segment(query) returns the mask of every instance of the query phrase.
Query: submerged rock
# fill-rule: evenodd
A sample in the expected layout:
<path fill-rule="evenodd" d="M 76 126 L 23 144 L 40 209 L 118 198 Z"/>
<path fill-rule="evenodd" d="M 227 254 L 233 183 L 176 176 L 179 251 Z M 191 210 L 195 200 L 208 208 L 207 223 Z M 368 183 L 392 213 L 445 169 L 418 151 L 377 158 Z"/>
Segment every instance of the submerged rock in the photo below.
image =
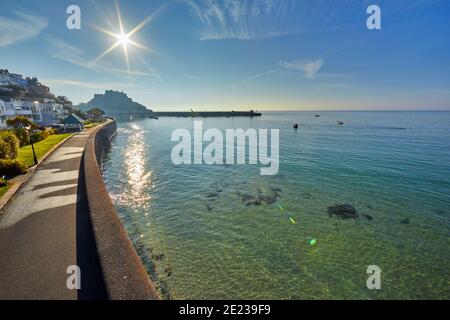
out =
<path fill-rule="evenodd" d="M 269 205 L 274 203 L 278 200 L 276 199 L 280 196 L 277 194 L 268 194 L 270 195 L 266 195 L 259 197 L 258 198 L 259 201 L 264 202 Z"/>
<path fill-rule="evenodd" d="M 270 205 L 276 202 L 276 200 L 282 196 L 278 193 L 281 192 L 281 188 L 272 187 L 268 190 L 261 187 L 257 189 L 256 195 L 249 194 L 245 194 L 238 191 L 236 193 L 237 196 L 241 198 L 242 202 L 247 206 L 254 205 L 259 206 L 263 203 Z"/>
<path fill-rule="evenodd" d="M 374 219 L 373 218 L 371 215 L 367 214 L 363 214 L 363 215 L 366 219 L 370 221 Z"/>
<path fill-rule="evenodd" d="M 355 219 L 359 217 L 357 211 L 352 205 L 348 204 L 336 204 L 336 205 L 328 207 L 327 210 L 329 216 L 331 217 L 335 216 L 336 218 L 343 219 Z"/>
<path fill-rule="evenodd" d="M 240 194 L 240 196 L 242 200 L 242 202 L 246 203 L 255 198 L 254 196 L 247 194 Z"/>
<path fill-rule="evenodd" d="M 253 205 L 257 206 L 260 206 L 261 204 L 262 203 L 258 200 L 253 200 L 255 201 L 251 201 L 244 204 L 247 206 Z"/>
<path fill-rule="evenodd" d="M 213 198 L 218 196 L 218 193 L 214 192 L 212 192 L 208 194 L 207 197 L 208 198 Z"/>
<path fill-rule="evenodd" d="M 406 219 L 402 219 L 399 221 L 403 224 L 409 224 L 410 220 L 409 218 L 404 218 Z"/>

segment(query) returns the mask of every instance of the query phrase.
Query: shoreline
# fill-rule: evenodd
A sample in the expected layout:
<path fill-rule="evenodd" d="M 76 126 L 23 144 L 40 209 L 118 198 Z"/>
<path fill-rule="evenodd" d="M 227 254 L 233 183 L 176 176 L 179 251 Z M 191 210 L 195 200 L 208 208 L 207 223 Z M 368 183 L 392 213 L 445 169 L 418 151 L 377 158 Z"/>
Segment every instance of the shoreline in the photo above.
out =
<path fill-rule="evenodd" d="M 110 120 L 95 130 L 90 136 L 86 146 L 82 161 L 82 169 L 85 177 L 84 181 L 91 222 L 96 244 L 97 252 L 108 298 L 114 300 L 157 300 L 161 299 L 130 239 L 120 218 L 111 201 L 100 170 L 101 159 L 110 146 L 110 140 L 117 132 L 116 120 Z"/>

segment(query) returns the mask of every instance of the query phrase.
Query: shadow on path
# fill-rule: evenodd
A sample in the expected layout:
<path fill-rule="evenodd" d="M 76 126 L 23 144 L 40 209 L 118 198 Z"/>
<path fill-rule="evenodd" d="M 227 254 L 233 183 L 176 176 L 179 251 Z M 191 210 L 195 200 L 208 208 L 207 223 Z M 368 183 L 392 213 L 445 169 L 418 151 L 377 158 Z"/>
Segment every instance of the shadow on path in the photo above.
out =
<path fill-rule="evenodd" d="M 77 263 L 81 270 L 81 290 L 78 290 L 78 299 L 82 300 L 107 299 L 107 295 L 98 257 L 96 245 L 92 227 L 86 195 L 84 169 L 84 154 L 81 159 L 78 183 L 76 213 L 76 231 Z"/>

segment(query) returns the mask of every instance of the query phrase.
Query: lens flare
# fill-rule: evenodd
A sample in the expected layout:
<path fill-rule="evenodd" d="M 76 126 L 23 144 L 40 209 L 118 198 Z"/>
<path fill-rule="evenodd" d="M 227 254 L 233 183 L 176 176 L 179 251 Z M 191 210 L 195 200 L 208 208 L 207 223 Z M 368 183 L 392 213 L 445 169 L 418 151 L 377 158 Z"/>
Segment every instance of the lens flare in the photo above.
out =
<path fill-rule="evenodd" d="M 128 72 L 131 76 L 131 69 L 130 65 L 128 47 L 131 46 L 153 52 L 152 50 L 130 38 L 139 31 L 146 25 L 166 6 L 168 2 L 164 4 L 152 14 L 149 16 L 128 32 L 125 32 L 124 24 L 122 18 L 119 6 L 116 0 L 116 7 L 118 23 L 120 32 L 118 33 L 95 26 L 91 26 L 95 29 L 112 37 L 116 38 L 116 42 L 97 57 L 91 62 L 91 66 L 97 63 L 116 48 L 119 46 L 122 46 L 124 54 L 125 61 L 127 66 Z M 107 20 L 109 25 L 113 25 L 112 24 Z"/>

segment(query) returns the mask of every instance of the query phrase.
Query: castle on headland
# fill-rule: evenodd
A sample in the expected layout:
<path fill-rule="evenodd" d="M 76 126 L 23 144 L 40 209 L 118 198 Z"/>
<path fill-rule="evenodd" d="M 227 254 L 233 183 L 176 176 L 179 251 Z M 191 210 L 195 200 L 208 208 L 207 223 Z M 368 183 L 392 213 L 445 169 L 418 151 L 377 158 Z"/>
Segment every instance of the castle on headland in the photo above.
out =
<path fill-rule="evenodd" d="M 107 116 L 114 117 L 131 117 L 129 116 L 138 117 L 153 117 L 153 111 L 129 98 L 126 93 L 112 90 L 106 90 L 104 94 L 95 94 L 93 99 L 92 99 L 87 103 L 83 103 L 77 106 L 80 110 L 85 111 L 94 108 L 99 108 L 103 110 Z"/>
<path fill-rule="evenodd" d="M 8 69 L 0 69 L 0 127 L 6 127 L 6 119 L 22 116 L 26 117 L 40 125 L 50 125 L 59 122 L 68 115 L 69 110 L 72 106 L 70 101 L 64 97 L 56 97 L 50 92 L 50 88 L 40 83 L 36 77 L 24 77 L 20 74 L 10 73 Z"/>

